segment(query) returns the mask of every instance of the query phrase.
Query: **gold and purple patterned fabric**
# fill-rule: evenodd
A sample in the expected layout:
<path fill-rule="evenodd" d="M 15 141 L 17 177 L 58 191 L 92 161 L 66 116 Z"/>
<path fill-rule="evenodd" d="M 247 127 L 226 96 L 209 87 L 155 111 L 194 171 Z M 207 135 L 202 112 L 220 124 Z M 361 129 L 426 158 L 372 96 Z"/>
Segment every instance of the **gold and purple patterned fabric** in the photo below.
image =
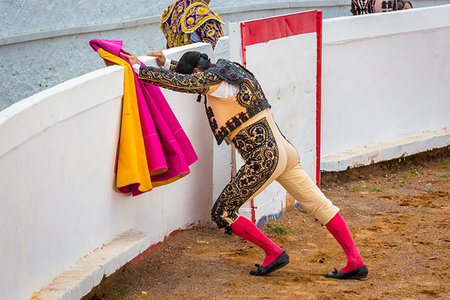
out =
<path fill-rule="evenodd" d="M 351 7 L 351 11 L 353 15 L 363 15 L 368 14 L 375 13 L 375 0 L 352 0 Z"/>
<path fill-rule="evenodd" d="M 175 47 L 190 44 L 197 42 L 203 42 L 210 43 L 214 49 L 219 38 L 223 36 L 222 21 L 219 16 L 212 11 L 202 0 L 178 0 L 165 9 L 161 17 L 161 28 L 166 38 L 167 44 L 167 48 Z"/>
<path fill-rule="evenodd" d="M 367 14 L 384 12 L 388 12 L 405 9 L 405 5 L 410 4 L 406 8 L 412 8 L 412 2 L 405 0 L 352 0 L 351 7 L 351 12 L 355 15 L 362 15 Z"/>

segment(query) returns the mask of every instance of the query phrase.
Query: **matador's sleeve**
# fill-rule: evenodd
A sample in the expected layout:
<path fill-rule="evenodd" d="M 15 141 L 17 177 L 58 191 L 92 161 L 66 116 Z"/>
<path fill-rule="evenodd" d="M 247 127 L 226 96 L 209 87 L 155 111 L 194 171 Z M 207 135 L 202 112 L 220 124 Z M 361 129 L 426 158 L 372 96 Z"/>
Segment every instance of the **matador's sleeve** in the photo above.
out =
<path fill-rule="evenodd" d="M 161 68 L 157 68 L 149 66 L 141 66 L 139 70 L 139 79 L 143 80 L 158 86 L 179 92 L 198 94 L 208 94 L 211 88 L 221 83 L 222 79 L 216 75 L 211 73 L 203 73 L 205 72 L 190 74 L 182 74 Z"/>
<path fill-rule="evenodd" d="M 210 43 L 214 49 L 218 40 L 224 35 L 221 23 L 216 20 L 211 19 L 204 23 L 199 27 L 196 31 L 199 36 L 201 41 L 206 43 Z"/>

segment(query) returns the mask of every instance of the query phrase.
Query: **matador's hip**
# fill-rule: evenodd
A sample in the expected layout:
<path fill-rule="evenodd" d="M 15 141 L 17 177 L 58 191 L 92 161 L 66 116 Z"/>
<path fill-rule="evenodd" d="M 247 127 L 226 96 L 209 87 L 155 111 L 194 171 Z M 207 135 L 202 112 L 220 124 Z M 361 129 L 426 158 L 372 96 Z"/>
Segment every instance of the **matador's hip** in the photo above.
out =
<path fill-rule="evenodd" d="M 218 198 L 212 210 L 212 219 L 218 224 L 219 228 L 224 227 L 229 228 L 239 216 L 238 209 L 247 201 L 257 195 L 275 180 L 284 186 L 288 192 L 296 198 L 307 212 L 311 214 L 325 225 L 339 210 L 323 194 L 299 164 L 299 156 L 296 150 L 282 135 L 274 121 L 270 110 L 265 110 L 241 126 L 236 134 L 231 137 L 231 141 L 245 162 L 236 174 L 227 185 Z"/>

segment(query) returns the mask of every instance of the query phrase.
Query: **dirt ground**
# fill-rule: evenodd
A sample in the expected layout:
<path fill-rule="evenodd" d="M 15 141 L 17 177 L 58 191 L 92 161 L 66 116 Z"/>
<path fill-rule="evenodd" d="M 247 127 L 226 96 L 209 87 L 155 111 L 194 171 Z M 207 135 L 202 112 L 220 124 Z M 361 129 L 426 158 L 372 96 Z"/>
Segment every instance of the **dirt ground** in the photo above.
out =
<path fill-rule="evenodd" d="M 323 226 L 305 213 L 291 208 L 281 218 L 263 226 L 262 230 L 290 254 L 290 264 L 266 277 L 249 276 L 249 272 L 255 263 L 262 263 L 263 251 L 235 236 L 226 235 L 211 225 L 192 228 L 178 233 L 146 255 L 142 260 L 129 263 L 104 280 L 83 299 L 257 299 L 450 299 L 450 233 L 449 229 L 450 175 L 450 148 L 443 148 L 431 152 L 337 173 L 326 173 L 322 175 L 322 190 L 340 209 L 352 233 L 357 246 L 369 269 L 368 279 L 360 281 L 341 281 L 325 278 L 323 274 L 345 266 L 345 256 L 339 245 Z"/>

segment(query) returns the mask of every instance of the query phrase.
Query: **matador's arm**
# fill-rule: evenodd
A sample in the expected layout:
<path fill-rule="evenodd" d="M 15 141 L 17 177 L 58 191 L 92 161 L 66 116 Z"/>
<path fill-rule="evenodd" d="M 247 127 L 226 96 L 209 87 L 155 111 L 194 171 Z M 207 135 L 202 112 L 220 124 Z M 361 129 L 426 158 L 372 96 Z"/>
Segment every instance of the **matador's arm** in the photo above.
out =
<path fill-rule="evenodd" d="M 158 86 L 179 92 L 182 92 L 198 94 L 208 94 L 210 88 L 221 83 L 223 81 L 216 74 L 202 72 L 191 74 L 182 74 L 161 68 L 157 68 L 149 66 L 141 66 L 139 69 L 139 79 L 143 80 Z"/>

